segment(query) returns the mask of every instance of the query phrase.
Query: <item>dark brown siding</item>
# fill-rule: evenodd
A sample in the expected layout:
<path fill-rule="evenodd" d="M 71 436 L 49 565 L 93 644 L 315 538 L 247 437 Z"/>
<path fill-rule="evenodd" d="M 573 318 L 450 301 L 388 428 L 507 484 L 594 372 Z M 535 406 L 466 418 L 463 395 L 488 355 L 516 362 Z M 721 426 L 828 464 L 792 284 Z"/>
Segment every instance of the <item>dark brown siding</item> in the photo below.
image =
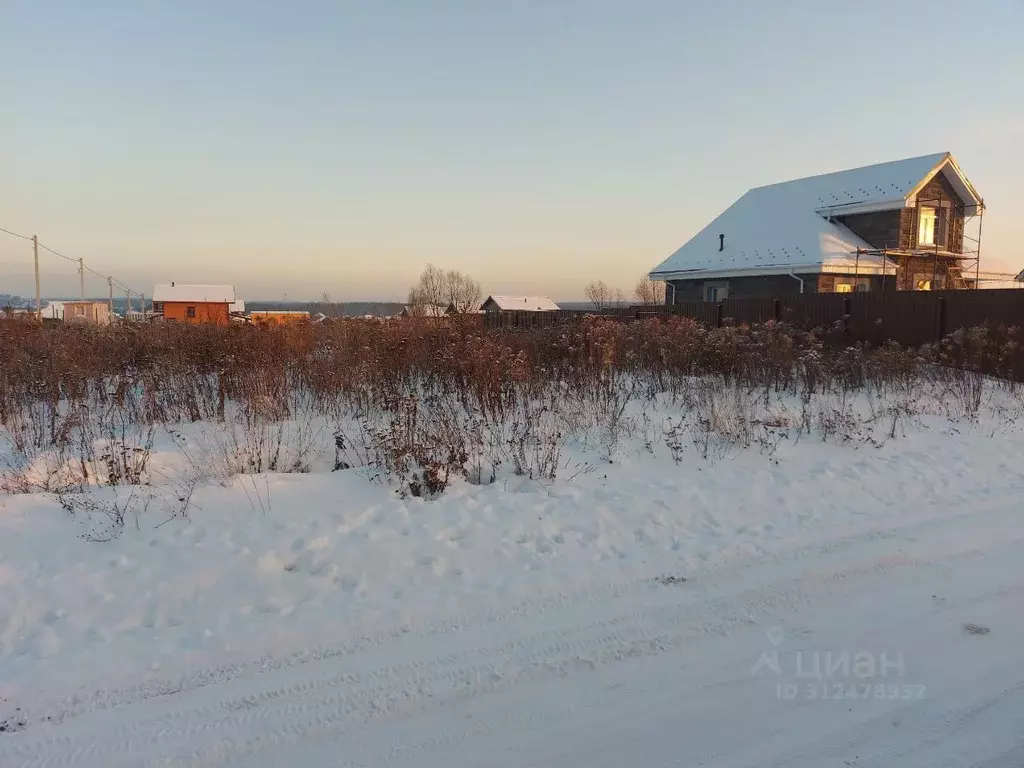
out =
<path fill-rule="evenodd" d="M 836 218 L 836 220 L 844 224 L 852 231 L 875 248 L 896 248 L 900 242 L 901 222 L 901 215 L 902 209 L 894 210 L 850 215 Z"/>
<path fill-rule="evenodd" d="M 901 212 L 901 219 L 899 248 L 906 250 L 911 248 L 916 238 L 916 210 L 912 208 L 904 208 Z"/>
<path fill-rule="evenodd" d="M 718 279 L 670 280 L 669 285 L 675 287 L 675 292 L 670 287 L 666 292 L 666 303 L 672 303 L 674 293 L 676 303 L 684 301 L 703 301 L 705 283 L 721 284 L 728 283 L 728 298 L 766 298 L 800 293 L 800 283 L 789 274 L 775 275 L 751 276 Z M 818 276 L 813 274 L 802 274 L 797 276 L 804 280 L 804 293 L 816 293 L 818 284 L 817 280 Z"/>

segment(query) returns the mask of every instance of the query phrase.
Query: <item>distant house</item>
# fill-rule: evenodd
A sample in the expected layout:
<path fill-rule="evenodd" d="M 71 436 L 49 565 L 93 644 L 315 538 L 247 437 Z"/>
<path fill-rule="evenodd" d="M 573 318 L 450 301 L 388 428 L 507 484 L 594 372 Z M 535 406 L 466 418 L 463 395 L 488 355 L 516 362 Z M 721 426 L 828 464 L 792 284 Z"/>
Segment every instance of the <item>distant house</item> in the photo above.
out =
<path fill-rule="evenodd" d="M 266 326 L 281 325 L 287 325 L 310 321 L 310 313 L 307 311 L 283 310 L 254 310 L 249 313 L 248 318 L 253 324 Z"/>
<path fill-rule="evenodd" d="M 465 311 L 460 311 L 453 302 L 447 306 L 444 311 L 447 316 L 466 315 L 472 315 L 483 314 L 485 311 L 479 308 L 475 309 L 469 309 Z"/>
<path fill-rule="evenodd" d="M 789 181 L 750 190 L 651 272 L 651 279 L 666 281 L 666 304 L 687 300 L 717 301 L 724 298 L 769 297 L 797 293 L 957 289 L 973 288 L 969 281 L 978 271 L 981 219 L 985 203 L 949 153 L 940 153 Z M 970 221 L 977 237 L 964 231 Z"/>
<path fill-rule="evenodd" d="M 1024 284 L 1020 274 L 1015 276 L 1011 273 L 990 272 L 986 271 L 980 271 L 976 274 L 967 274 L 965 278 L 970 288 L 991 289 L 1001 290 L 1010 289 L 1024 289 Z"/>
<path fill-rule="evenodd" d="M 84 300 L 80 301 L 63 301 L 63 318 L 66 323 L 77 323 L 101 325 L 108 325 L 111 320 L 108 302 L 104 301 L 97 301 Z"/>
<path fill-rule="evenodd" d="M 130 310 L 126 309 L 123 315 L 123 319 L 128 322 L 148 322 L 156 317 L 152 310 L 141 310 L 132 309 Z"/>
<path fill-rule="evenodd" d="M 43 319 L 58 320 L 62 320 L 64 317 L 64 306 L 65 302 L 53 300 L 55 301 L 49 301 L 46 306 L 42 308 L 41 315 Z"/>
<path fill-rule="evenodd" d="M 245 311 L 245 304 L 244 300 L 235 298 L 237 299 L 229 305 L 229 315 L 236 317 L 244 316 Z"/>
<path fill-rule="evenodd" d="M 227 324 L 229 320 L 229 308 L 236 300 L 234 288 L 228 285 L 180 285 L 172 282 L 168 285 L 156 285 L 153 294 L 153 311 L 165 321 L 189 323 L 198 323 L 207 322 L 219 324 Z"/>
<path fill-rule="evenodd" d="M 559 310 L 559 306 L 547 296 L 522 296 L 490 295 L 482 304 L 480 309 L 488 313 L 506 311 L 521 311 L 542 312 Z"/>
<path fill-rule="evenodd" d="M 415 317 L 436 318 L 441 318 L 446 316 L 447 307 L 440 305 L 406 305 L 397 316 L 403 318 Z"/>

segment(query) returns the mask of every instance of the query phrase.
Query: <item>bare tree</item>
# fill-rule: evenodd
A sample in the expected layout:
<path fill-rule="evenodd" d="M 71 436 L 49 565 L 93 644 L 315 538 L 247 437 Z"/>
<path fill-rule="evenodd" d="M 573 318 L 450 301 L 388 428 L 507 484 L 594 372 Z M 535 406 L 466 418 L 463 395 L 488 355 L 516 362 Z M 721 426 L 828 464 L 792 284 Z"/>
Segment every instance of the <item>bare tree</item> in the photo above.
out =
<path fill-rule="evenodd" d="M 458 313 L 464 313 L 476 309 L 479 305 L 481 298 L 480 284 L 468 276 L 456 270 L 442 271 L 429 263 L 415 285 L 409 289 L 408 302 L 410 314 L 417 316 L 440 316 L 449 308 Z"/>
<path fill-rule="evenodd" d="M 416 284 L 410 288 L 408 296 L 408 305 L 410 314 L 416 316 L 437 315 L 437 307 L 443 307 L 447 298 L 446 279 L 445 273 L 429 263 L 420 275 Z"/>
<path fill-rule="evenodd" d="M 614 294 L 614 305 L 617 307 L 624 307 L 627 305 L 627 301 L 625 293 L 620 289 L 615 289 Z"/>
<path fill-rule="evenodd" d="M 455 313 L 462 314 L 473 311 L 479 308 L 482 296 L 481 285 L 469 276 L 455 270 L 451 270 L 446 274 L 447 290 L 447 304 Z"/>
<path fill-rule="evenodd" d="M 641 304 L 663 304 L 665 300 L 665 283 L 662 281 L 652 281 L 648 275 L 644 275 L 636 285 L 634 292 L 634 297 L 637 302 Z"/>
<path fill-rule="evenodd" d="M 326 290 L 322 292 L 319 302 L 314 303 L 314 310 L 330 318 L 336 315 L 335 306 L 330 292 Z"/>
<path fill-rule="evenodd" d="M 586 285 L 584 289 L 584 295 L 589 302 L 599 311 L 606 309 L 612 304 L 614 297 L 613 290 L 606 284 L 602 281 L 594 281 Z"/>

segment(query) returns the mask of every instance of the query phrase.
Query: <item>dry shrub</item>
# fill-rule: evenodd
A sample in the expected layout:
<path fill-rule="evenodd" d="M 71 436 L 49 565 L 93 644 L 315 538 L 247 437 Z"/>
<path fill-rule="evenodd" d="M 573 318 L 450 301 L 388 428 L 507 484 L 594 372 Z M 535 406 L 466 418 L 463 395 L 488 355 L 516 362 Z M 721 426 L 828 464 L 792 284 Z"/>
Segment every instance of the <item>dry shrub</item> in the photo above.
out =
<path fill-rule="evenodd" d="M 834 332 L 798 330 L 784 324 L 708 328 L 678 316 L 630 322 L 600 317 L 529 330 L 488 330 L 477 316 L 429 322 L 347 320 L 274 328 L 177 325 L 45 326 L 0 321 L 0 423 L 3 427 L 6 491 L 42 490 L 93 483 L 130 486 L 144 483 L 155 431 L 185 422 L 202 422 L 219 431 L 215 449 L 225 474 L 308 471 L 321 453 L 335 452 L 335 468 L 366 467 L 395 480 L 404 493 L 429 496 L 441 492 L 457 475 L 473 482 L 492 482 L 501 468 L 536 479 L 555 479 L 566 440 L 594 441 L 610 460 L 625 435 L 639 435 L 649 447 L 658 431 L 647 410 L 668 402 L 683 407 L 687 416 L 664 427 L 664 439 L 675 457 L 686 443 L 710 459 L 741 448 L 776 445 L 785 429 L 843 442 L 864 436 L 851 403 L 858 396 L 868 403 L 873 418 L 893 437 L 925 409 L 943 408 L 952 418 L 976 419 L 994 375 L 1007 377 L 997 385 L 1012 394 L 1024 368 L 1020 346 L 1013 330 L 970 329 L 925 348 L 845 346 Z M 781 418 L 774 409 L 784 399 L 798 406 Z"/>

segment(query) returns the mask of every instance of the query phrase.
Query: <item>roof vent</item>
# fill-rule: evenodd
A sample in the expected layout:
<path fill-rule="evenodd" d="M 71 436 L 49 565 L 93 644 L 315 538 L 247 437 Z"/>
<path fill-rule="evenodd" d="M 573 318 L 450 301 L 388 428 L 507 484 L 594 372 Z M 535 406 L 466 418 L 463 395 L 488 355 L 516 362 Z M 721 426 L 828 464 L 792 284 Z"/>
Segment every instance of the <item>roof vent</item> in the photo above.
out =
<path fill-rule="evenodd" d="M 724 250 L 724 241 L 725 235 L 723 234 L 719 234 L 720 242 L 720 246 L 719 250 L 720 252 Z"/>

